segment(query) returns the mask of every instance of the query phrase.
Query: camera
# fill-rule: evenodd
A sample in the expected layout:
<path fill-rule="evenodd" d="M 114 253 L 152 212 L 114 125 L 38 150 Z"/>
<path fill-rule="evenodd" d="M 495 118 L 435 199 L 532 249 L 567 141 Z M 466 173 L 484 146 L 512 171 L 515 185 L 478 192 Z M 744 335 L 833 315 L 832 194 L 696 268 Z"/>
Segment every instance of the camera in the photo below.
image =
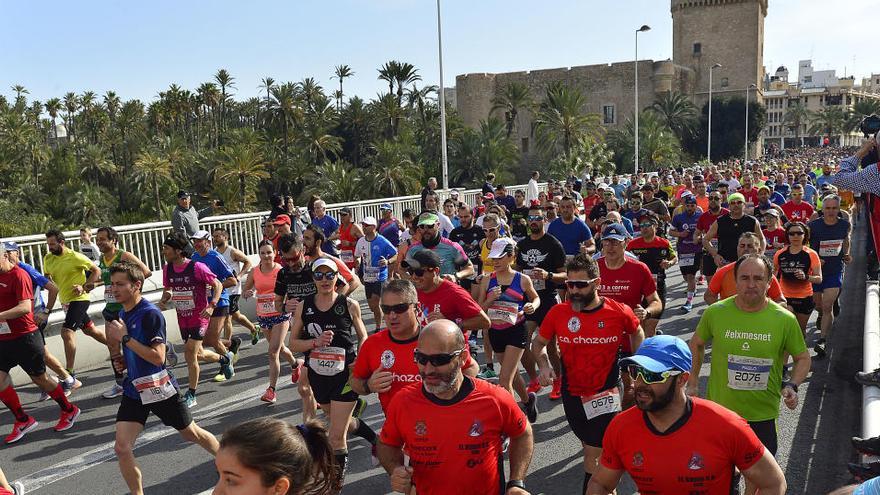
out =
<path fill-rule="evenodd" d="M 860 129 L 866 137 L 871 137 L 869 136 L 876 135 L 880 130 L 880 116 L 873 114 L 862 119 L 860 123 Z"/>

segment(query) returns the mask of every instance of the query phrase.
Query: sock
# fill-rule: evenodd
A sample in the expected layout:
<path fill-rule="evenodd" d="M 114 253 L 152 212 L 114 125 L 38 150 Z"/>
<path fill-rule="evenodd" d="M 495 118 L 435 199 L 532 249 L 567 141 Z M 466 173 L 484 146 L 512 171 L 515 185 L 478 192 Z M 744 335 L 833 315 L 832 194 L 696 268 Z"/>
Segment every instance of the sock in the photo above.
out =
<path fill-rule="evenodd" d="M 693 301 L 695 295 L 695 291 L 688 291 L 687 294 L 687 302 L 690 303 Z"/>
<path fill-rule="evenodd" d="M 65 372 L 66 370 L 68 374 L 68 376 L 65 380 L 64 379 L 65 383 L 72 384 L 74 381 L 74 372 L 70 369 L 65 368 Z"/>
<path fill-rule="evenodd" d="M 348 453 L 347 449 L 343 449 L 334 451 L 334 457 L 336 462 L 337 472 L 339 473 L 340 485 L 343 481 L 347 466 L 348 457 Z"/>
<path fill-rule="evenodd" d="M 220 355 L 220 358 L 219 363 L 222 365 L 228 365 L 229 363 L 229 359 L 228 357 L 224 355 Z"/>
<path fill-rule="evenodd" d="M 590 480 L 593 474 L 586 472 L 585 471 L 584 476 L 583 488 L 582 492 L 585 493 Z"/>
<path fill-rule="evenodd" d="M 68 400 L 60 384 L 59 384 L 51 391 L 47 393 L 52 399 L 56 401 L 64 412 L 69 412 L 73 410 L 73 406 Z"/>
<path fill-rule="evenodd" d="M 366 422 L 362 420 L 358 420 L 358 425 L 354 432 L 358 436 L 368 441 L 372 445 L 376 445 L 377 439 L 376 433 L 369 426 Z"/>
<path fill-rule="evenodd" d="M 9 386 L 5 389 L 0 391 L 0 399 L 12 413 L 15 417 L 16 421 L 21 422 L 28 421 L 29 417 L 24 411 L 21 405 L 18 395 L 13 386 Z"/>

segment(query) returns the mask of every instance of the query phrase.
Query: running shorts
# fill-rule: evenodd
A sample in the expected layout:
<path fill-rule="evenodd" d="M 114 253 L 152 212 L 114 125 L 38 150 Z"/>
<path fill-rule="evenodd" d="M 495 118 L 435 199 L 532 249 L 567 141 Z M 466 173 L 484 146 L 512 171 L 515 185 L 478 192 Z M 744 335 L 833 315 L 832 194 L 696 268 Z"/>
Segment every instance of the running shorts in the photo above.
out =
<path fill-rule="evenodd" d="M 44 344 L 40 332 L 35 331 L 21 336 L 13 340 L 6 340 L 0 341 L 0 370 L 8 374 L 10 370 L 16 366 L 20 366 L 30 377 L 39 376 L 45 373 L 46 369 L 44 354 Z"/>
<path fill-rule="evenodd" d="M 702 258 L 701 269 L 702 274 L 709 277 L 713 276 L 716 272 L 718 268 L 713 258 L 708 254 L 704 253 Z"/>
<path fill-rule="evenodd" d="M 239 300 L 241 296 L 240 294 L 230 294 L 229 297 L 229 314 L 234 314 L 239 312 Z"/>
<path fill-rule="evenodd" d="M 701 268 L 701 264 L 705 263 L 704 256 L 697 252 L 694 256 L 694 263 L 690 266 L 679 266 L 680 271 L 682 275 L 695 275 Z M 679 260 L 681 257 L 679 254 Z"/>
<path fill-rule="evenodd" d="M 787 304 L 792 307 L 793 311 L 798 314 L 806 315 L 810 315 L 815 308 L 815 303 L 812 296 L 801 298 L 787 298 Z"/>
<path fill-rule="evenodd" d="M 283 313 L 278 315 L 265 317 L 258 317 L 258 324 L 260 328 L 267 329 L 271 329 L 274 325 L 289 321 L 291 314 L 289 313 Z"/>
<path fill-rule="evenodd" d="M 181 336 L 184 342 L 186 342 L 190 339 L 197 341 L 201 341 L 203 340 L 207 330 L 207 325 L 191 328 L 181 328 L 180 330 Z"/>
<path fill-rule="evenodd" d="M 91 321 L 88 315 L 88 311 L 90 303 L 89 301 L 72 301 L 66 305 L 66 313 L 63 327 L 74 331 L 82 328 L 88 324 Z"/>
<path fill-rule="evenodd" d="M 777 434 L 776 419 L 770 420 L 752 422 L 748 422 L 749 426 L 753 431 L 768 451 L 775 457 L 778 446 L 777 439 Z"/>
<path fill-rule="evenodd" d="M 381 297 L 384 288 L 387 283 L 385 280 L 381 282 L 365 282 L 364 285 L 365 294 L 367 299 L 374 295 L 378 297 Z"/>
<path fill-rule="evenodd" d="M 215 307 L 211 316 L 211 318 L 218 318 L 225 317 L 229 316 L 230 312 L 230 306 L 225 306 L 223 307 Z"/>
<path fill-rule="evenodd" d="M 528 348 L 529 337 L 523 321 L 513 326 L 505 329 L 489 329 L 488 334 L 489 340 L 492 348 L 495 353 L 503 353 L 508 345 L 522 349 Z"/>
<path fill-rule="evenodd" d="M 185 429 L 193 422 L 191 413 L 179 393 L 162 401 L 145 405 L 139 400 L 133 399 L 123 394 L 116 418 L 116 422 L 133 422 L 145 424 L 150 412 L 154 413 L 164 424 L 179 431 Z"/>
<path fill-rule="evenodd" d="M 584 410 L 582 401 L 580 397 L 569 394 L 567 390 L 562 390 L 562 400 L 566 418 L 572 430 L 580 441 L 586 445 L 598 448 L 602 448 L 602 441 L 606 430 L 611 421 L 618 413 L 610 413 L 597 416 L 592 419 L 588 419 Z"/>
<path fill-rule="evenodd" d="M 350 370 L 346 369 L 339 373 L 333 376 L 325 376 L 317 374 L 309 367 L 308 372 L 309 383 L 312 389 L 313 394 L 317 403 L 323 405 L 329 404 L 331 401 L 344 402 L 353 402 L 357 400 L 358 394 L 351 389 L 350 382 Z"/>
<path fill-rule="evenodd" d="M 832 273 L 828 274 L 823 270 L 822 276 L 823 280 L 821 284 L 813 284 L 813 289 L 814 293 L 824 291 L 825 289 L 836 288 L 841 288 L 843 279 L 843 272 L 836 273 Z"/>

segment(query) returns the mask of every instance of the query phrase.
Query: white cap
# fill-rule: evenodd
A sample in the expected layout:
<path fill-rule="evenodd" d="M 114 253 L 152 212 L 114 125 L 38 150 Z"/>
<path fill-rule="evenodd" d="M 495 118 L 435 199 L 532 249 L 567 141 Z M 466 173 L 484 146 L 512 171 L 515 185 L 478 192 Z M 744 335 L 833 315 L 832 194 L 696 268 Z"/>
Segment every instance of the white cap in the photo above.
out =
<path fill-rule="evenodd" d="M 338 268 L 336 262 L 326 257 L 321 257 L 312 262 L 312 271 L 317 271 L 317 269 L 321 267 L 325 267 L 329 268 L 334 272 L 338 272 Z"/>
<path fill-rule="evenodd" d="M 211 239 L 211 237 L 210 233 L 204 230 L 199 230 L 190 236 L 190 239 L 200 239 L 207 240 Z"/>
<path fill-rule="evenodd" d="M 501 237 L 493 241 L 488 257 L 494 259 L 501 258 L 508 254 L 512 254 L 514 252 L 515 244 L 511 238 Z"/>
<path fill-rule="evenodd" d="M 376 226 L 378 225 L 376 218 L 372 216 L 366 216 L 359 222 L 363 225 L 367 225 Z"/>

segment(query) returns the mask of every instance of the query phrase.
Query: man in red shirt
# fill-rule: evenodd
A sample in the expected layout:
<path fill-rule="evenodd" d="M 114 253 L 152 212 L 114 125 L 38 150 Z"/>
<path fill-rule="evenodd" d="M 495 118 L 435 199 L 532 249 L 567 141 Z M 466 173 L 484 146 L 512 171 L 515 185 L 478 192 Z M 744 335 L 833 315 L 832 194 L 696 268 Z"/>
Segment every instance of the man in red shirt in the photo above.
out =
<path fill-rule="evenodd" d="M 417 366 L 412 357 L 417 344 L 420 327 L 418 323 L 419 306 L 416 289 L 410 281 L 397 279 L 389 281 L 381 297 L 381 306 L 386 317 L 387 328 L 369 336 L 361 347 L 354 366 L 350 383 L 353 390 L 360 395 L 368 395 L 374 392 L 378 394 L 383 411 L 387 411 L 393 397 L 408 385 L 421 381 Z M 462 360 L 462 371 L 466 371 L 473 366 L 472 361 Z"/>
<path fill-rule="evenodd" d="M 12 431 L 5 439 L 6 444 L 15 443 L 38 425 L 37 421 L 24 411 L 17 393 L 14 388 L 9 373 L 13 367 L 20 366 L 37 386 L 58 403 L 61 409 L 61 417 L 53 430 L 58 431 L 65 431 L 73 426 L 81 411 L 78 407 L 69 402 L 60 383 L 46 374 L 46 367 L 44 359 L 44 344 L 33 318 L 33 289 L 30 277 L 24 270 L 11 262 L 3 244 L 0 242 L 0 399 L 13 415 L 14 423 Z"/>
<path fill-rule="evenodd" d="M 632 349 L 637 349 L 645 337 L 638 319 L 629 306 L 600 295 L 598 288 L 602 282 L 597 262 L 585 255 L 578 255 L 566 265 L 567 279 L 567 301 L 551 308 L 544 320 L 532 344 L 532 351 L 539 367 L 539 379 L 542 385 L 550 385 L 556 377 L 545 349 L 554 339 L 558 345 L 561 362 L 562 397 L 565 414 L 571 428 L 584 446 L 584 489 L 595 471 L 602 452 L 602 438 L 611 419 L 623 408 L 620 394 L 618 358 L 621 345 L 625 343 Z"/>
<path fill-rule="evenodd" d="M 799 221 L 805 223 L 809 221 L 815 211 L 813 206 L 803 200 L 804 192 L 803 186 L 798 183 L 791 185 L 790 200 L 785 203 L 781 207 L 786 217 L 790 221 Z"/>
<path fill-rule="evenodd" d="M 742 187 L 737 191 L 742 194 L 745 199 L 745 213 L 749 215 L 753 214 L 754 207 L 759 204 L 758 189 L 754 186 L 752 176 L 745 172 L 742 177 Z"/>
<path fill-rule="evenodd" d="M 594 206 L 595 206 L 602 201 L 602 197 L 597 193 L 596 184 L 592 182 L 588 182 L 585 187 L 586 189 L 586 193 L 583 198 L 584 213 L 589 214 Z"/>
<path fill-rule="evenodd" d="M 733 468 L 738 468 L 749 482 L 762 494 L 784 494 L 786 486 L 784 475 L 773 457 L 742 418 L 722 406 L 707 400 L 687 396 L 685 388 L 690 378 L 691 353 L 686 343 L 674 336 L 662 335 L 646 339 L 634 356 L 620 361 L 636 379 L 637 408 L 632 408 L 616 416 L 605 433 L 600 464 L 586 491 L 586 495 L 610 495 L 617 486 L 624 472 L 629 473 L 641 493 L 728 495 L 731 491 Z"/>
<path fill-rule="evenodd" d="M 720 216 L 728 214 L 729 210 L 721 206 L 722 202 L 726 200 L 726 194 L 719 191 L 714 191 L 708 195 L 709 203 L 709 207 L 700 216 L 697 223 L 697 228 L 694 237 L 694 243 L 702 243 L 702 238 Z M 704 249 L 700 272 L 710 281 L 717 270 L 717 266 L 713 258 Z M 714 243 L 717 248 L 717 240 Z M 726 185 L 723 184 L 726 192 Z"/>
<path fill-rule="evenodd" d="M 467 341 L 456 324 L 451 321 L 440 319 L 432 322 L 421 331 L 415 355 L 422 382 L 405 388 L 396 395 L 388 407 L 378 446 L 378 458 L 391 477 L 391 490 L 408 494 L 415 488 L 420 495 L 460 493 L 526 495 L 524 480 L 533 453 L 533 435 L 531 427 L 511 394 L 497 386 L 465 376 L 460 372 Z M 510 438 L 509 453 L 510 471 L 507 484 L 503 486 L 502 437 Z M 404 461 L 404 452 L 410 456 L 408 466 Z"/>

